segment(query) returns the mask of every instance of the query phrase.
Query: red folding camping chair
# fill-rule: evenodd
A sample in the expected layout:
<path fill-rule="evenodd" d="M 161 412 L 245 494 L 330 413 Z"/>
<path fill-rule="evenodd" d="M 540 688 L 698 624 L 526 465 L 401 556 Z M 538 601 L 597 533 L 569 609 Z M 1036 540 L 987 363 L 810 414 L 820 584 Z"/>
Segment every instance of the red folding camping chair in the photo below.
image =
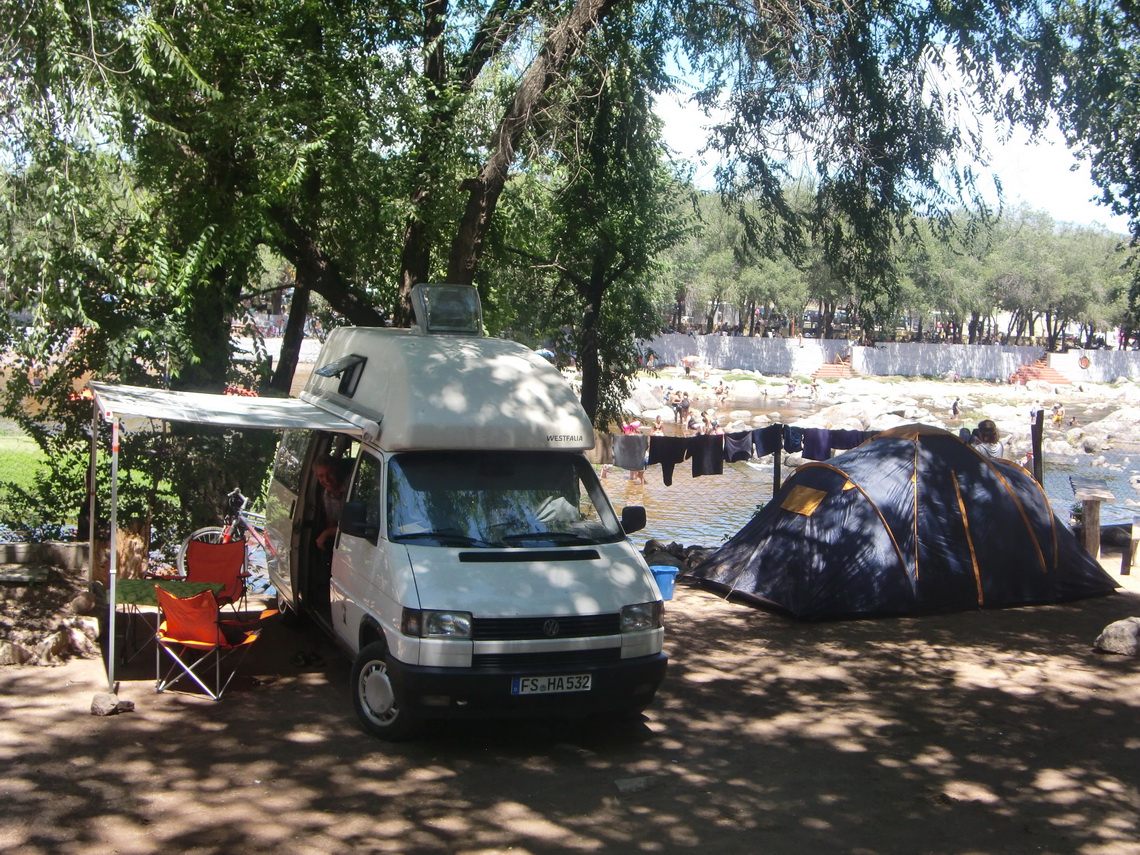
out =
<path fill-rule="evenodd" d="M 211 543 L 191 539 L 186 548 L 186 580 L 193 582 L 210 582 L 221 583 L 225 586 L 217 596 L 217 602 L 221 605 L 229 605 L 234 611 L 238 611 L 238 604 L 245 601 L 246 547 L 244 540 L 232 541 L 224 543 Z"/>
<path fill-rule="evenodd" d="M 156 595 L 159 605 L 159 622 L 156 637 L 156 691 L 162 693 L 187 676 L 214 700 L 219 700 L 251 647 L 263 630 L 266 619 L 276 614 L 276 610 L 265 610 L 253 621 L 219 620 L 219 603 L 211 590 L 181 599 L 156 585 Z M 172 661 L 164 674 L 162 670 L 163 651 Z M 223 666 L 232 660 L 232 664 L 223 680 Z M 213 688 L 205 682 L 213 669 Z"/>

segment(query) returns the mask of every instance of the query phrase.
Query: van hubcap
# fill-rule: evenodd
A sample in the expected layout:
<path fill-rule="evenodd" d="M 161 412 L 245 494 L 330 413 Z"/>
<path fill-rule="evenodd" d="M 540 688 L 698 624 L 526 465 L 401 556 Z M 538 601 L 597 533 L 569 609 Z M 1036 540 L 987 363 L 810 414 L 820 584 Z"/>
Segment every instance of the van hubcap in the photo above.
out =
<path fill-rule="evenodd" d="M 395 694 L 385 664 L 381 662 L 372 662 L 362 671 L 359 683 L 359 690 L 364 707 L 370 717 L 380 724 L 390 724 L 398 714 L 395 704 Z"/>

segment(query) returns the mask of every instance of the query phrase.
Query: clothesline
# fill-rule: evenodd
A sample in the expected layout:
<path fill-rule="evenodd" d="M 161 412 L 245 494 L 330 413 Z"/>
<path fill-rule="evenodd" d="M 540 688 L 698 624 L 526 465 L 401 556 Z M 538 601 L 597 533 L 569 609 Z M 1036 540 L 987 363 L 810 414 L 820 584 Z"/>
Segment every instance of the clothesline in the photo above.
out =
<path fill-rule="evenodd" d="M 748 431 L 681 437 L 634 434 L 612 435 L 613 466 L 633 471 L 640 471 L 651 465 L 661 465 L 664 485 L 671 485 L 675 466 L 686 460 L 692 460 L 692 477 L 723 474 L 723 464 L 760 458 L 781 451 L 802 454 L 806 459 L 823 460 L 830 458 L 833 452 L 853 448 L 877 432 L 873 431 L 807 428 L 778 423 Z"/>

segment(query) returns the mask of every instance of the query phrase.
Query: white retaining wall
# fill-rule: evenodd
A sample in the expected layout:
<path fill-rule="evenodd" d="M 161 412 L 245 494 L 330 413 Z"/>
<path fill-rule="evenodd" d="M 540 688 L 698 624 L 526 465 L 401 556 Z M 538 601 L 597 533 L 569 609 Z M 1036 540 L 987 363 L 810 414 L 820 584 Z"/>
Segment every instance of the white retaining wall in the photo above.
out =
<path fill-rule="evenodd" d="M 1033 363 L 1045 353 L 1040 346 L 971 345 L 899 343 L 880 343 L 870 347 L 853 345 L 848 340 L 836 339 L 734 337 L 713 335 L 665 334 L 642 344 L 657 355 L 656 366 L 681 365 L 685 356 L 696 356 L 695 369 L 743 369 L 777 376 L 810 375 L 823 364 L 842 357 L 850 362 L 855 373 L 876 376 L 944 376 L 953 372 L 962 378 L 1005 381 L 1022 365 Z M 1048 354 L 1049 365 L 1073 382 L 1111 383 L 1119 378 L 1140 379 L 1140 351 L 1072 350 L 1063 354 Z"/>

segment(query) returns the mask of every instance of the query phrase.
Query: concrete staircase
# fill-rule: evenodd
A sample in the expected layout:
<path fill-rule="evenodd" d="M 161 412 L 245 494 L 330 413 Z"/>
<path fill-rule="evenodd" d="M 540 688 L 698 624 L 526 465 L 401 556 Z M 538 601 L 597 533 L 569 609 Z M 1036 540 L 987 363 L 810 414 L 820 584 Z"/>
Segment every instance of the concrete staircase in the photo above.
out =
<path fill-rule="evenodd" d="M 824 363 L 812 373 L 812 377 L 816 379 L 836 379 L 849 378 L 855 376 L 853 371 L 850 365 L 846 363 Z"/>
<path fill-rule="evenodd" d="M 1048 357 L 1042 357 L 1033 363 L 1020 366 L 1014 375 L 1014 382 L 1023 385 L 1032 380 L 1040 380 L 1052 385 L 1069 385 L 1072 381 L 1062 375 L 1057 371 L 1048 365 Z"/>

